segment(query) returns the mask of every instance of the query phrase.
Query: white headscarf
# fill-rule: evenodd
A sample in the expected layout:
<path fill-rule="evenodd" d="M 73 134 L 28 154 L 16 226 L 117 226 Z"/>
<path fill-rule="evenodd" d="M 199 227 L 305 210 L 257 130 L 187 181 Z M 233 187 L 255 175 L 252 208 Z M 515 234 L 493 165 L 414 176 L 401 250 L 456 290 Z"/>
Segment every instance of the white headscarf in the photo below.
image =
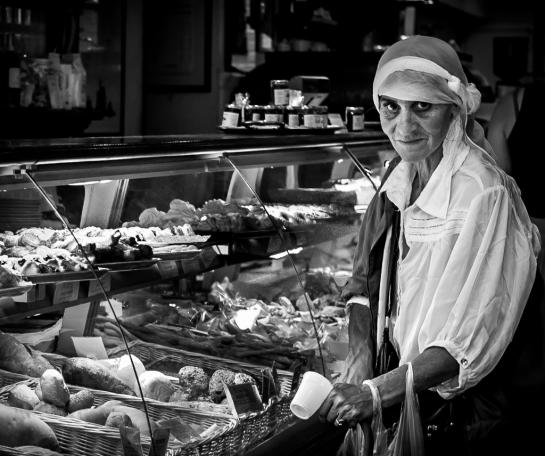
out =
<path fill-rule="evenodd" d="M 379 107 L 379 97 L 385 95 L 401 100 L 434 103 L 453 103 L 459 107 L 459 113 L 452 121 L 443 145 L 443 154 L 446 159 L 454 159 L 456 152 L 472 146 L 477 147 L 487 153 L 492 150 L 484 137 L 484 132 L 481 126 L 470 117 L 479 108 L 481 95 L 476 86 L 468 81 L 456 52 L 449 44 L 437 38 L 425 36 L 414 36 L 405 40 L 397 42 L 386 51 L 379 61 L 373 84 L 373 101 L 378 111 Z"/>

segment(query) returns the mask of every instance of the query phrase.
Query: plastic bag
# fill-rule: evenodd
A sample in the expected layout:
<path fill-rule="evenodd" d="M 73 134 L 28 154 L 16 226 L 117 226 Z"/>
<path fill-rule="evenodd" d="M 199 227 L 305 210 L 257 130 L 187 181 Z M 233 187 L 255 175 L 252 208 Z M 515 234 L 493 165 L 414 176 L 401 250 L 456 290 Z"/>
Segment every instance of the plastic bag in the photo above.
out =
<path fill-rule="evenodd" d="M 382 416 L 382 408 L 381 401 L 378 389 L 372 381 L 367 380 L 362 383 L 370 387 L 373 400 L 373 411 L 371 427 L 373 438 L 373 450 L 372 452 L 373 456 L 388 456 L 388 431 L 383 423 Z"/>
<path fill-rule="evenodd" d="M 425 450 L 424 439 L 417 396 L 414 392 L 414 381 L 412 364 L 408 362 L 408 367 L 406 375 L 406 387 L 405 400 L 402 406 L 400 418 L 397 429 L 396 435 L 390 445 L 389 455 L 393 456 L 424 456 Z"/>
<path fill-rule="evenodd" d="M 337 452 L 336 456 L 368 456 L 369 452 L 367 450 L 366 445 L 367 441 L 362 425 L 359 424 L 358 423 L 354 429 L 349 429 L 346 434 L 343 443 Z"/>

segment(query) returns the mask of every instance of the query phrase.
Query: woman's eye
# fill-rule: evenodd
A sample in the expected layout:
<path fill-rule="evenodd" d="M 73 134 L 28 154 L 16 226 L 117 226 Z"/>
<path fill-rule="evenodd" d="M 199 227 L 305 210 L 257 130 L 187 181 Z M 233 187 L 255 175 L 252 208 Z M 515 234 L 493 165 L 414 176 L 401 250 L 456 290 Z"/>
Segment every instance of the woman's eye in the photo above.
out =
<path fill-rule="evenodd" d="M 396 103 L 385 101 L 382 104 L 382 110 L 386 112 L 387 113 L 394 113 L 398 111 L 399 107 Z"/>
<path fill-rule="evenodd" d="M 431 107 L 431 103 L 423 102 L 416 102 L 415 105 L 416 112 L 417 111 L 421 112 L 429 110 Z"/>

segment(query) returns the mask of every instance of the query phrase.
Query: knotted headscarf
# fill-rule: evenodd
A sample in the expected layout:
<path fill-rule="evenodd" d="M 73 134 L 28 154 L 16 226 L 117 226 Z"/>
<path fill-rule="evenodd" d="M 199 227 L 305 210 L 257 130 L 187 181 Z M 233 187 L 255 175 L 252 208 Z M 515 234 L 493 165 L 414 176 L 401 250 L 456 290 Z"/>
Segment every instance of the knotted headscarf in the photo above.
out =
<path fill-rule="evenodd" d="M 481 95 L 476 86 L 468 81 L 456 52 L 449 44 L 437 38 L 425 36 L 414 36 L 396 43 L 385 52 L 379 61 L 373 84 L 373 101 L 378 111 L 379 107 L 379 97 L 383 95 L 406 101 L 418 101 L 430 103 L 452 103 L 459 107 L 459 112 L 452 121 L 443 145 L 443 153 L 444 157 L 453 159 L 456 151 L 473 146 L 490 153 L 491 147 L 485 139 L 483 130 L 471 117 L 479 108 Z"/>

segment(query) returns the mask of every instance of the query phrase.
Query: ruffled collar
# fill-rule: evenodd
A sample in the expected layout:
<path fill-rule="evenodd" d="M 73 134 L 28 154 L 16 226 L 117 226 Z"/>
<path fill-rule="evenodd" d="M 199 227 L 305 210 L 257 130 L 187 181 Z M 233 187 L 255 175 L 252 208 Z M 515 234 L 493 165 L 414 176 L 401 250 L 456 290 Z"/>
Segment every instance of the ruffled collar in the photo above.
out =
<path fill-rule="evenodd" d="M 466 158 L 469 152 L 469 145 L 446 138 L 443 145 L 443 157 L 414 204 L 431 216 L 444 219 L 446 218 L 450 201 L 452 178 Z M 415 166 L 402 160 L 396 167 L 382 186 L 379 192 L 385 192 L 389 200 L 401 210 L 406 209 L 409 205 L 413 179 L 415 178 L 416 172 Z"/>

